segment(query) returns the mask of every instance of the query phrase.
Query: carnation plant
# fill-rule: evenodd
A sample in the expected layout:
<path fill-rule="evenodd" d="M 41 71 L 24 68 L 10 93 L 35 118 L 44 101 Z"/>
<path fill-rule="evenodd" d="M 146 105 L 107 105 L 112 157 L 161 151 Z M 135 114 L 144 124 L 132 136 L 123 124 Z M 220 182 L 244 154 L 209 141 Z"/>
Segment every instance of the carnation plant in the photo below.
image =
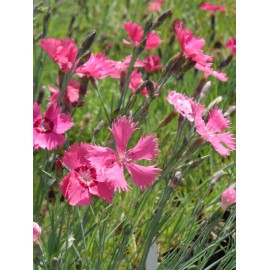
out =
<path fill-rule="evenodd" d="M 141 270 L 172 269 L 235 269 L 235 205 L 236 201 L 235 156 L 236 145 L 235 130 L 235 60 L 236 50 L 234 1 L 226 1 L 226 7 L 195 1 L 184 1 L 180 4 L 176 1 L 126 1 L 94 2 L 85 0 L 71 3 L 64 1 L 34 2 L 34 39 L 33 144 L 34 154 L 33 269 L 136 269 Z M 211 24 L 205 23 L 210 13 Z"/>

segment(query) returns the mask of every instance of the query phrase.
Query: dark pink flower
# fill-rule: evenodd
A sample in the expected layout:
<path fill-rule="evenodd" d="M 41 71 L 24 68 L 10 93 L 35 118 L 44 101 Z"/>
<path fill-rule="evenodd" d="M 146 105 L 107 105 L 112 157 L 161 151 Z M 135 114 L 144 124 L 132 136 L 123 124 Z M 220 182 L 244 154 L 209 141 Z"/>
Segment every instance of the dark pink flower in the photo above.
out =
<path fill-rule="evenodd" d="M 226 189 L 222 194 L 221 205 L 221 209 L 225 210 L 230 206 L 236 202 L 236 191 L 232 188 L 230 187 Z"/>
<path fill-rule="evenodd" d="M 81 77 L 85 76 L 89 77 L 93 77 L 99 79 L 103 79 L 109 75 L 113 67 L 112 66 L 107 60 L 105 54 L 99 53 L 95 55 L 92 53 L 90 57 L 85 64 L 84 64 L 78 68 L 77 67 L 76 74 L 77 74 Z"/>
<path fill-rule="evenodd" d="M 124 25 L 126 31 L 128 35 L 132 41 L 131 42 L 124 39 L 123 42 L 124 44 L 137 46 L 141 41 L 144 34 L 144 32 L 142 28 L 139 24 L 134 23 L 131 21 L 129 22 L 125 22 Z M 154 49 L 160 45 L 163 42 L 155 31 L 152 31 L 147 35 L 146 40 L 146 44 L 145 48 L 146 50 L 150 50 Z"/>
<path fill-rule="evenodd" d="M 148 12 L 153 11 L 158 11 L 161 7 L 163 4 L 164 0 L 153 0 L 147 9 Z"/>
<path fill-rule="evenodd" d="M 79 99 L 79 96 L 80 82 L 76 81 L 75 79 L 71 79 L 68 84 L 66 92 L 64 99 L 65 104 L 67 100 L 74 106 L 76 105 Z M 48 86 L 49 89 L 51 93 L 51 95 L 49 98 L 49 104 L 57 103 L 59 96 L 60 91 L 59 90 L 57 87 Z"/>
<path fill-rule="evenodd" d="M 109 75 L 110 76 L 113 78 L 115 78 L 119 79 L 121 75 L 121 73 L 126 71 L 130 63 L 131 59 L 132 56 L 130 55 L 125 57 L 124 61 L 120 61 L 108 60 L 106 61 L 109 62 L 112 66 L 111 71 Z M 144 62 L 143 62 L 138 59 L 137 59 L 134 64 L 134 67 L 144 67 Z"/>
<path fill-rule="evenodd" d="M 231 50 L 234 55 L 236 55 L 236 37 L 234 37 L 232 38 L 225 43 L 227 44 L 225 44 L 227 48 Z"/>
<path fill-rule="evenodd" d="M 162 68 L 162 64 L 161 64 L 159 56 L 155 55 L 148 55 L 146 59 L 144 61 L 144 66 L 145 70 L 150 71 L 160 70 Z"/>
<path fill-rule="evenodd" d="M 191 122 L 195 121 L 194 120 L 192 109 L 191 105 L 193 101 L 192 98 L 190 98 L 182 94 L 178 93 L 175 91 L 170 91 L 167 97 L 167 101 L 174 106 L 175 110 L 179 113 L 184 117 L 186 118 Z"/>
<path fill-rule="evenodd" d="M 194 118 L 194 122 L 196 127 L 196 131 L 207 141 L 211 143 L 215 150 L 223 156 L 229 156 L 231 151 L 235 150 L 235 138 L 233 138 L 233 134 L 231 132 L 227 132 L 221 133 L 227 129 L 230 125 L 230 121 L 224 117 L 221 110 L 214 108 L 210 111 L 209 115 L 209 119 L 206 124 L 203 119 L 204 105 L 198 103 L 192 102 L 192 110 Z"/>
<path fill-rule="evenodd" d="M 214 14 L 217 11 L 225 12 L 226 10 L 224 6 L 218 6 L 211 3 L 204 3 L 201 5 L 201 9 L 203 10 L 207 10 L 210 11 Z"/>
<path fill-rule="evenodd" d="M 64 40 L 52 38 L 41 39 L 40 44 L 41 46 L 52 59 L 52 60 L 58 64 L 59 68 L 62 72 L 66 73 L 70 72 L 72 66 L 76 58 L 76 57 L 78 50 L 76 45 L 74 41 L 70 38 L 64 39 Z"/>
<path fill-rule="evenodd" d="M 34 105 L 33 128 L 34 149 L 42 148 L 44 149 L 47 148 L 48 150 L 55 149 L 59 146 L 62 146 L 65 141 L 65 137 L 63 134 L 73 126 L 73 123 L 70 115 L 65 114 L 61 113 L 61 109 L 59 107 L 57 108 L 55 103 L 50 105 L 42 118 L 40 107 L 35 101 Z"/>
<path fill-rule="evenodd" d="M 39 225 L 37 223 L 33 222 L 33 242 L 36 242 L 37 241 L 41 234 L 41 229 Z"/>
<path fill-rule="evenodd" d="M 110 203 L 112 203 L 112 200 L 114 192 L 113 187 L 102 179 L 97 172 L 95 167 L 85 158 L 88 152 L 89 145 L 81 143 L 80 145 L 76 143 L 71 146 L 64 154 L 63 158 L 63 162 L 70 172 L 61 182 L 61 189 L 63 196 L 67 199 L 69 204 L 74 206 L 75 205 L 81 206 L 91 204 L 91 195 L 97 196 L 101 198 Z"/>
<path fill-rule="evenodd" d="M 105 179 L 113 184 L 115 190 L 119 190 L 122 189 L 126 191 L 128 190 L 128 185 L 124 176 L 124 166 L 130 174 L 133 181 L 140 189 L 149 188 L 153 181 L 157 179 L 157 176 L 160 170 L 156 165 L 148 166 L 142 166 L 133 162 L 145 159 L 146 160 L 154 160 L 158 153 L 157 142 L 157 138 L 152 134 L 145 137 L 141 137 L 139 141 L 135 147 L 129 150 L 126 149 L 128 141 L 135 129 L 138 123 L 133 123 L 131 118 L 124 116 L 117 119 L 112 125 L 111 131 L 115 139 L 115 141 L 117 152 L 113 151 L 111 148 L 92 145 L 90 145 L 89 150 L 88 160 L 102 172 Z"/>

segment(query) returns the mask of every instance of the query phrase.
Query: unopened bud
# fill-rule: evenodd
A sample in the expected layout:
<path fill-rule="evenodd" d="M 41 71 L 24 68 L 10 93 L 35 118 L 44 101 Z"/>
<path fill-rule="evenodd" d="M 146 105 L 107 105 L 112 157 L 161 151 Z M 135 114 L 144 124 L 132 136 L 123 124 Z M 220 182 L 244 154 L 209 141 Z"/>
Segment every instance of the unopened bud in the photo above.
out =
<path fill-rule="evenodd" d="M 156 20 L 155 25 L 154 23 L 153 29 L 158 28 L 167 18 L 171 17 L 172 13 L 173 12 L 169 9 L 170 10 L 167 10 L 160 15 Z"/>
<path fill-rule="evenodd" d="M 223 211 L 224 211 L 230 206 L 236 202 L 236 190 L 235 190 L 230 187 L 228 188 L 222 193 L 221 204 L 220 206 Z"/>
<path fill-rule="evenodd" d="M 97 135 L 103 126 L 104 125 L 104 121 L 102 119 L 98 124 L 94 130 L 93 134 L 94 132 L 94 136 Z"/>
<path fill-rule="evenodd" d="M 207 93 L 211 86 L 211 81 L 207 81 L 209 82 L 206 82 L 202 89 L 200 94 L 200 98 L 204 98 L 206 93 Z"/>
<path fill-rule="evenodd" d="M 162 72 L 162 77 L 165 77 L 167 75 L 172 75 L 181 69 L 186 60 L 181 52 L 179 52 L 171 58 L 169 60 L 165 66 Z"/>
<path fill-rule="evenodd" d="M 214 174 L 210 182 L 210 186 L 211 184 L 212 186 L 216 184 L 217 181 L 221 179 L 221 178 L 224 174 L 224 171 L 222 170 L 220 170 L 215 173 Z"/>
<path fill-rule="evenodd" d="M 213 107 L 217 105 L 223 100 L 222 96 L 218 96 L 220 97 L 217 97 L 214 101 L 209 104 L 206 111 L 209 112 Z"/>
<path fill-rule="evenodd" d="M 122 70 L 120 74 L 120 91 L 122 92 L 126 78 L 127 71 L 126 70 Z"/>
<path fill-rule="evenodd" d="M 55 258 L 52 258 L 51 265 L 52 269 L 57 269 L 58 265 L 58 261 L 59 261 L 57 257 L 53 257 Z"/>
<path fill-rule="evenodd" d="M 90 75 L 89 80 L 90 80 L 93 87 L 97 90 L 98 90 L 98 82 L 96 78 L 91 76 Z"/>
<path fill-rule="evenodd" d="M 84 64 L 89 60 L 91 56 L 91 52 L 89 51 L 90 52 L 86 52 L 80 59 L 76 67 L 78 68 Z"/>
<path fill-rule="evenodd" d="M 151 29 L 153 25 L 153 14 L 151 14 L 150 18 L 146 21 L 144 29 L 144 33 L 149 32 L 150 28 Z"/>
<path fill-rule="evenodd" d="M 44 94 L 46 87 L 44 86 L 42 86 L 40 90 L 37 102 L 39 104 L 41 104 L 44 96 Z"/>
<path fill-rule="evenodd" d="M 123 231 L 125 235 L 129 235 L 132 231 L 132 225 L 130 224 L 126 224 L 124 228 L 124 231 Z"/>
<path fill-rule="evenodd" d="M 88 50 L 89 50 L 93 43 L 96 35 L 96 30 L 93 31 L 89 34 L 87 36 L 80 47 L 77 54 L 77 59 L 81 56 Z"/>
<path fill-rule="evenodd" d="M 229 107 L 229 109 L 224 113 L 224 117 L 226 117 L 230 116 L 235 112 L 236 108 L 236 106 L 233 106 Z"/>
<path fill-rule="evenodd" d="M 86 127 L 88 124 L 90 120 L 90 113 L 88 112 L 85 116 L 83 120 L 83 126 L 82 127 L 83 129 L 86 128 Z"/>
<path fill-rule="evenodd" d="M 153 96 L 154 94 L 154 90 L 155 88 L 153 82 L 150 80 L 149 79 L 146 83 L 146 87 L 148 92 L 150 96 Z"/>
<path fill-rule="evenodd" d="M 81 78 L 81 82 L 79 91 L 79 95 L 82 97 L 86 95 L 87 89 L 87 88 L 89 81 L 88 77 L 84 76 Z"/>

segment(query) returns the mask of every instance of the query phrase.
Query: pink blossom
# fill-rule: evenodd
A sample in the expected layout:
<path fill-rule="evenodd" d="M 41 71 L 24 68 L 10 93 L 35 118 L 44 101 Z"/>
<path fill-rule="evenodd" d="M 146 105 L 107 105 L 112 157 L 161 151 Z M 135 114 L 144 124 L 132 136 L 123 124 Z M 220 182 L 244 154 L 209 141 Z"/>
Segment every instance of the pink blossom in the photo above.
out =
<path fill-rule="evenodd" d="M 124 61 L 120 61 L 108 60 L 106 61 L 109 62 L 112 66 L 112 67 L 111 71 L 109 75 L 110 76 L 113 78 L 115 78 L 119 79 L 121 75 L 121 73 L 126 71 L 130 63 L 131 59 L 132 56 L 130 55 L 125 57 Z M 134 67 L 144 67 L 144 62 L 137 59 L 134 64 Z"/>
<path fill-rule="evenodd" d="M 226 189 L 222 194 L 221 205 L 221 209 L 225 210 L 230 206 L 236 202 L 236 191 L 232 188 L 230 187 Z"/>
<path fill-rule="evenodd" d="M 227 44 L 225 44 L 227 48 L 231 50 L 234 55 L 236 55 L 236 37 L 234 37 L 232 38 L 225 43 Z"/>
<path fill-rule="evenodd" d="M 40 236 L 41 235 L 41 231 L 42 231 L 40 227 L 37 223 L 33 222 L 33 242 L 36 242 Z"/>
<path fill-rule="evenodd" d="M 77 80 L 73 79 L 71 79 L 68 84 L 64 100 L 65 104 L 67 101 L 68 100 L 74 106 L 76 105 L 79 99 L 79 94 L 80 84 Z M 49 104 L 57 103 L 59 96 L 59 92 L 60 94 L 59 88 L 50 86 L 48 86 L 49 89 L 51 93 L 51 95 L 49 98 Z M 59 82 L 58 78 L 57 81 Z"/>
<path fill-rule="evenodd" d="M 221 110 L 214 108 L 210 111 L 209 115 L 209 119 L 207 123 L 203 120 L 204 105 L 198 103 L 192 102 L 192 109 L 196 130 L 205 140 L 211 143 L 215 150 L 223 156 L 229 156 L 231 151 L 235 150 L 235 138 L 233 138 L 233 134 L 231 132 L 219 133 L 217 132 L 222 132 L 226 130 L 230 125 L 230 121 L 224 117 Z"/>
<path fill-rule="evenodd" d="M 143 29 L 142 28 L 139 24 L 134 23 L 131 21 L 129 22 L 125 22 L 124 25 L 126 31 L 128 35 L 132 41 L 131 42 L 124 39 L 123 38 L 123 43 L 127 45 L 132 45 L 137 46 L 141 41 L 143 37 L 144 33 Z M 152 31 L 147 35 L 146 40 L 146 44 L 145 48 L 146 50 L 150 50 L 154 49 L 160 45 L 163 42 L 155 31 Z"/>
<path fill-rule="evenodd" d="M 103 79 L 109 75 L 113 67 L 112 66 L 107 60 L 105 54 L 99 53 L 95 55 L 92 53 L 90 57 L 87 61 L 86 63 L 85 63 L 76 70 L 76 74 L 77 74 L 81 77 L 85 76 L 89 77 L 93 77 L 99 79 Z"/>
<path fill-rule="evenodd" d="M 147 9 L 148 12 L 153 11 L 158 11 L 161 7 L 163 4 L 164 0 L 153 0 Z"/>
<path fill-rule="evenodd" d="M 65 137 L 63 134 L 73 126 L 73 123 L 70 115 L 65 114 L 61 113 L 61 109 L 59 107 L 57 108 L 55 103 L 50 105 L 42 118 L 40 106 L 35 102 L 34 105 L 33 128 L 34 149 L 42 148 L 44 149 L 47 148 L 48 150 L 55 149 L 59 146 L 62 146 L 65 141 Z"/>
<path fill-rule="evenodd" d="M 199 70 L 200 70 L 204 72 L 204 79 L 208 79 L 206 78 L 210 75 L 217 78 L 219 80 L 224 82 L 228 80 L 228 79 L 225 73 L 221 72 L 215 71 L 210 67 L 201 66 L 200 64 L 196 64 L 195 67 L 196 68 Z"/>
<path fill-rule="evenodd" d="M 161 65 L 160 58 L 156 55 L 148 55 L 146 59 L 144 61 L 144 66 L 145 70 L 150 71 L 160 70 L 162 67 L 162 63 Z"/>
<path fill-rule="evenodd" d="M 218 6 L 211 3 L 204 3 L 201 5 L 201 9 L 203 10 L 207 10 L 210 11 L 214 14 L 217 11 L 225 12 L 226 10 L 224 6 Z"/>
<path fill-rule="evenodd" d="M 105 179 L 113 184 L 115 190 L 119 190 L 122 189 L 126 191 L 128 190 L 128 185 L 124 176 L 124 166 L 128 170 L 134 183 L 141 189 L 143 190 L 145 187 L 149 189 L 154 180 L 156 180 L 160 169 L 155 167 L 157 165 L 146 166 L 142 166 L 135 163 L 132 161 L 137 161 L 145 159 L 150 161 L 155 159 L 159 150 L 157 147 L 157 138 L 152 134 L 145 137 L 141 137 L 136 146 L 130 150 L 126 150 L 128 141 L 130 137 L 135 130 L 138 123 L 133 123 L 131 118 L 124 116 L 117 119 L 112 125 L 111 131 L 115 139 L 115 141 L 117 152 L 113 151 L 111 148 L 92 145 L 91 144 L 88 150 L 89 154 L 87 157 L 91 163 L 102 171 Z"/>
<path fill-rule="evenodd" d="M 192 98 L 190 98 L 182 94 L 178 93 L 175 91 L 170 91 L 167 97 L 167 101 L 174 106 L 175 110 L 190 121 L 191 122 L 195 121 L 194 120 L 192 109 L 191 105 L 193 101 Z"/>
<path fill-rule="evenodd" d="M 78 50 L 76 45 L 73 39 L 69 38 L 63 40 L 59 39 L 51 38 L 41 39 L 40 44 L 41 46 L 52 59 L 52 60 L 58 64 L 59 68 L 62 72 L 66 73 L 70 72 L 72 66 L 76 58 L 76 57 Z"/>
<path fill-rule="evenodd" d="M 62 180 L 61 185 L 61 190 L 65 198 L 68 199 L 68 203 L 73 206 L 76 205 L 81 206 L 91 204 L 91 195 L 97 196 L 101 198 L 110 203 L 112 203 L 112 199 L 114 191 L 112 186 L 101 178 L 97 172 L 95 167 L 85 158 L 88 153 L 89 144 L 74 144 L 64 153 L 63 162 L 70 171 L 70 173 Z"/>

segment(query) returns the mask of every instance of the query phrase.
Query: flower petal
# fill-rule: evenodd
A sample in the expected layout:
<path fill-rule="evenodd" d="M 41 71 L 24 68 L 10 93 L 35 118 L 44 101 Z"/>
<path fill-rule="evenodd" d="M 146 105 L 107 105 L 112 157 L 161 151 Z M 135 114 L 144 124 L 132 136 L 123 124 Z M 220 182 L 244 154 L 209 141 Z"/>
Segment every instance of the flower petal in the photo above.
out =
<path fill-rule="evenodd" d="M 47 148 L 49 150 L 55 149 L 63 145 L 66 139 L 65 138 L 63 135 L 54 133 L 55 132 L 47 133 L 37 133 L 34 129 L 34 143 L 35 149 L 41 148 L 43 149 Z"/>
<path fill-rule="evenodd" d="M 221 110 L 216 108 L 214 108 L 210 111 L 209 115 L 209 119 L 207 124 L 206 125 L 207 129 L 211 130 L 214 132 L 221 132 L 228 128 L 230 125 L 230 121 L 226 118 L 223 115 Z"/>

